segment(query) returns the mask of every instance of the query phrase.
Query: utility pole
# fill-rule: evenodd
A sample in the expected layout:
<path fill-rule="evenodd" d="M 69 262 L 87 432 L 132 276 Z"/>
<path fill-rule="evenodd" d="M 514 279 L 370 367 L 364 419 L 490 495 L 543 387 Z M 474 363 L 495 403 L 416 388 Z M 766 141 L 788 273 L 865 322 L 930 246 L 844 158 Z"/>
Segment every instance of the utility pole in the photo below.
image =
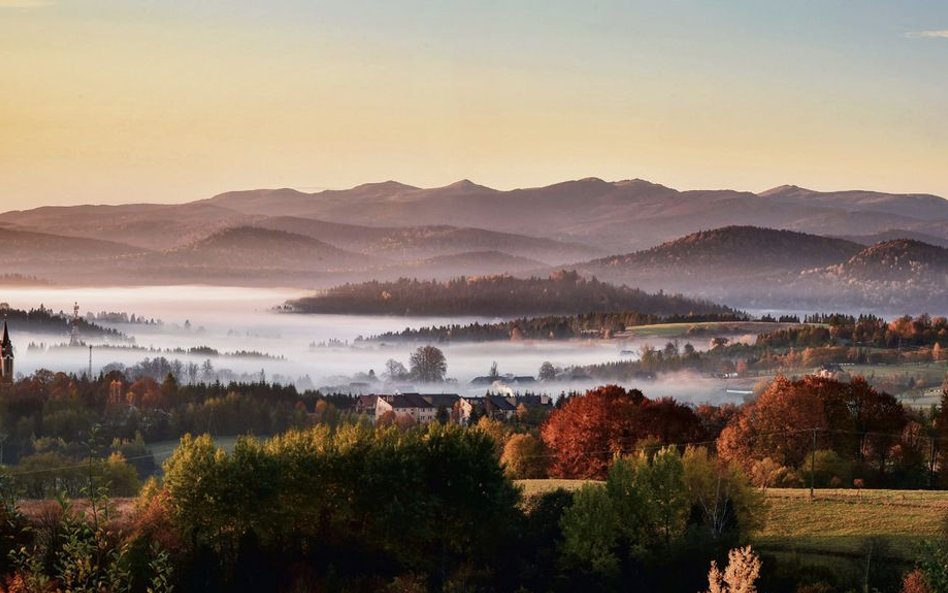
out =
<path fill-rule="evenodd" d="M 814 499 L 815 475 L 815 455 L 817 443 L 817 429 L 813 427 L 812 432 L 811 464 L 810 496 L 810 500 Z"/>
<path fill-rule="evenodd" d="M 936 441 L 936 437 L 933 435 L 930 439 L 930 447 L 929 470 L 929 489 L 934 490 L 935 488 L 935 470 L 937 450 Z"/>
<path fill-rule="evenodd" d="M 93 379 L 92 372 L 92 357 L 93 347 L 90 343 L 89 348 L 89 366 L 88 371 L 89 375 L 89 379 L 90 383 Z"/>

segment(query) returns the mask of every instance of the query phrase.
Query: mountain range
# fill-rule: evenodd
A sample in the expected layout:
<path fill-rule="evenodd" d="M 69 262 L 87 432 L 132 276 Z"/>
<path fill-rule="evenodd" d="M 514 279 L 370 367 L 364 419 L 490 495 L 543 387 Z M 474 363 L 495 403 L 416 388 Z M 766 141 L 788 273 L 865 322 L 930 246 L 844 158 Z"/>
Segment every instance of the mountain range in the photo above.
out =
<path fill-rule="evenodd" d="M 895 295 L 898 283 L 920 290 L 941 287 L 940 265 L 948 239 L 948 200 L 928 194 L 894 194 L 866 191 L 819 192 L 789 185 L 757 193 L 728 190 L 678 190 L 639 179 L 611 182 L 590 178 L 534 188 L 499 191 L 465 180 L 440 188 L 420 188 L 391 181 L 312 193 L 288 189 L 234 191 L 186 204 L 49 207 L 0 214 L 6 274 L 30 275 L 63 283 L 155 283 L 188 282 L 325 287 L 349 281 L 410 277 L 443 279 L 463 275 L 544 273 L 566 267 L 607 280 L 654 290 L 679 291 L 740 306 L 782 306 L 812 299 L 830 285 L 853 303 L 889 303 L 948 309 L 939 293 L 919 301 L 920 294 Z"/>

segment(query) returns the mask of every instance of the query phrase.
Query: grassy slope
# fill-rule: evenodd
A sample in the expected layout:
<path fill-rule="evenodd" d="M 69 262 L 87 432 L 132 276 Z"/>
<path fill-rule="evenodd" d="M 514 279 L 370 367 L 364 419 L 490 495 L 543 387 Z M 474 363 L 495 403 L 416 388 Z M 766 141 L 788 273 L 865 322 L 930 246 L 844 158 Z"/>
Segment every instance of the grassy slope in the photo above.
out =
<path fill-rule="evenodd" d="M 880 537 L 888 543 L 894 556 L 911 559 L 915 547 L 921 540 L 937 536 L 948 512 L 948 492 L 880 490 L 866 490 L 859 493 L 853 490 L 818 490 L 816 499 L 811 502 L 806 489 L 772 489 L 767 493 L 770 506 L 766 528 L 754 538 L 758 544 L 769 548 L 815 552 L 857 553 L 868 537 Z"/>
<path fill-rule="evenodd" d="M 718 334 L 722 335 L 739 334 L 753 334 L 766 333 L 805 325 L 798 323 L 756 322 L 726 321 L 716 321 L 714 322 L 692 322 L 653 324 L 629 327 L 620 335 L 630 337 L 650 337 L 679 338 L 683 339 L 692 338 L 697 340 L 706 339 Z M 697 330 L 703 332 L 699 335 L 689 334 L 689 330 Z"/>
<path fill-rule="evenodd" d="M 864 490 L 858 493 L 854 490 L 821 489 L 816 491 L 816 499 L 811 501 L 808 489 L 768 489 L 767 494 L 769 508 L 765 529 L 753 537 L 753 543 L 767 550 L 811 554 L 857 554 L 868 537 L 880 537 L 889 545 L 891 556 L 907 559 L 912 558 L 915 545 L 923 539 L 936 536 L 948 512 L 948 491 L 934 491 Z M 545 492 L 559 487 L 574 490 L 586 482 L 579 480 L 523 480 L 519 482 L 527 495 Z"/>

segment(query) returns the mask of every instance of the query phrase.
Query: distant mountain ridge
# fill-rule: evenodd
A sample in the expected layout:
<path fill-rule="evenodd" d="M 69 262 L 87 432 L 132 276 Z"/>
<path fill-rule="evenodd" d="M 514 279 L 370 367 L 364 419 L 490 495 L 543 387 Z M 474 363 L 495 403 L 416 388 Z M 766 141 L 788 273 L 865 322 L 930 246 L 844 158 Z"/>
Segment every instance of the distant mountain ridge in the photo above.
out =
<path fill-rule="evenodd" d="M 0 214 L 0 221 L 36 231 L 117 241 L 151 249 L 177 247 L 225 227 L 259 223 L 263 218 L 292 217 L 365 227 L 413 227 L 452 226 L 581 244 L 604 253 L 626 253 L 654 246 L 703 229 L 733 225 L 755 226 L 837 236 L 862 235 L 897 229 L 948 239 L 948 200 L 928 194 L 892 194 L 859 190 L 819 192 L 794 186 L 783 186 L 758 193 L 730 190 L 678 190 L 640 179 L 609 182 L 595 177 L 530 188 L 498 191 L 466 180 L 435 188 L 421 188 L 393 181 L 363 184 L 349 189 L 307 193 L 287 188 L 233 191 L 195 202 L 173 205 L 139 204 L 38 209 Z"/>
<path fill-rule="evenodd" d="M 731 226 L 692 234 L 647 250 L 579 263 L 572 267 L 582 273 L 614 283 L 634 285 L 647 290 L 665 289 L 714 300 L 742 308 L 835 306 L 860 308 L 882 306 L 894 309 L 905 308 L 919 312 L 948 313 L 948 249 L 902 238 L 865 247 L 854 242 L 789 231 L 750 227 Z"/>
<path fill-rule="evenodd" d="M 917 263 L 901 272 L 875 257 L 847 263 L 869 244 L 893 240 L 914 240 L 938 246 L 948 242 L 948 201 L 928 194 L 892 194 L 859 190 L 819 192 L 795 186 L 782 186 L 758 193 L 729 190 L 679 190 L 637 178 L 612 182 L 590 177 L 533 188 L 497 190 L 466 180 L 435 188 L 421 188 L 393 181 L 363 184 L 350 189 L 306 193 L 288 188 L 229 192 L 188 204 L 55 207 L 0 214 L 0 236 L 20 237 L 5 273 L 43 276 L 64 284 L 201 282 L 246 285 L 280 285 L 322 288 L 346 282 L 407 277 L 442 279 L 471 274 L 533 274 L 568 267 L 611 281 L 654 290 L 681 292 L 742 307 L 803 306 L 813 302 L 870 303 L 882 301 L 892 306 L 948 308 L 940 294 L 926 297 L 922 288 L 938 290 L 942 278 L 926 279 L 920 276 L 937 269 L 938 252 L 912 250 Z M 898 291 L 899 281 L 912 290 Z"/>
<path fill-rule="evenodd" d="M 627 251 L 644 248 L 705 228 L 733 225 L 748 225 L 824 234 L 862 234 L 898 228 L 948 237 L 948 201 L 936 196 L 919 194 L 889 194 L 863 191 L 817 192 L 789 185 L 756 194 L 730 190 L 703 190 L 681 191 L 639 179 L 610 182 L 593 177 L 543 187 L 500 191 L 467 182 L 427 189 L 389 182 L 308 194 L 291 190 L 227 192 L 205 202 L 251 215 L 279 211 L 289 215 L 335 222 L 394 226 L 456 224 L 500 231 L 594 244 L 609 250 Z"/>

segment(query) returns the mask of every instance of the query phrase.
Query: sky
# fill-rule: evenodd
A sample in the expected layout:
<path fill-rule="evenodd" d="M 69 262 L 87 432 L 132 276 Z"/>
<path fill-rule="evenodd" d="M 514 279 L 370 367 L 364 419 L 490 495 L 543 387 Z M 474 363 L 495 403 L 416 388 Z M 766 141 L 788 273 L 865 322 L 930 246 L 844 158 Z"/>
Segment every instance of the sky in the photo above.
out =
<path fill-rule="evenodd" d="M 423 187 L 442 186 L 463 178 L 505 190 L 593 176 L 611 180 L 642 178 L 681 189 L 726 188 L 757 191 L 788 183 L 824 190 L 853 189 L 948 194 L 948 1 L 928 1 L 598 0 L 330 0 L 200 0 L 0 0 L 0 210 L 83 203 L 184 202 L 239 188 L 292 187 L 310 191 L 392 179 Z"/>

